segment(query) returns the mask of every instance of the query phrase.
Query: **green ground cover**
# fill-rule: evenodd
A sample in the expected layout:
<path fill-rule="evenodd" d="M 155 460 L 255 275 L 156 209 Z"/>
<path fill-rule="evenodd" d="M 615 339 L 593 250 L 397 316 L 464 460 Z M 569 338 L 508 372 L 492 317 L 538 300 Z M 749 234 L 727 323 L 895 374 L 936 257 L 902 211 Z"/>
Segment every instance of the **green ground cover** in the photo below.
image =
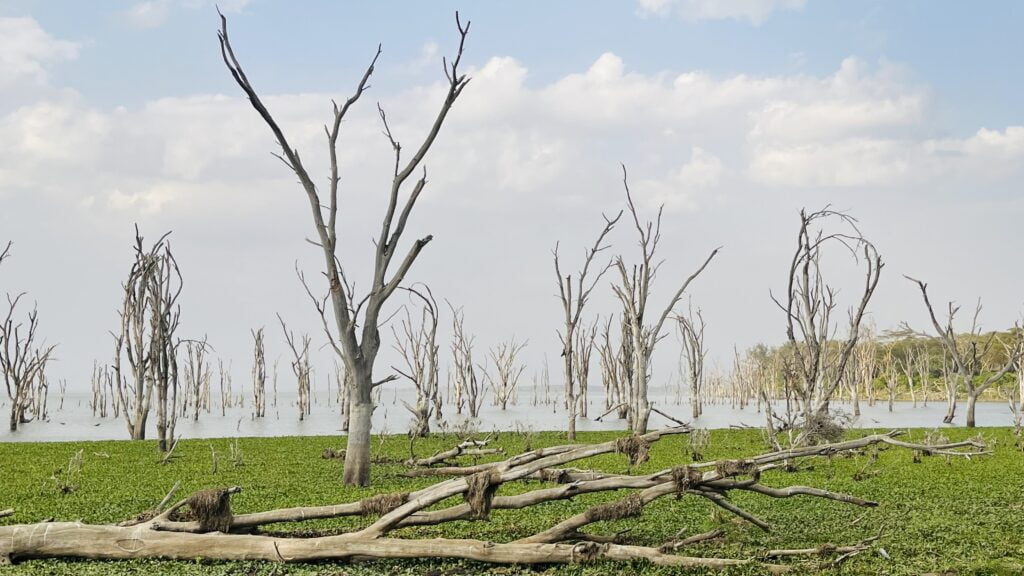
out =
<path fill-rule="evenodd" d="M 772 499 L 754 494 L 735 494 L 736 503 L 773 525 L 770 534 L 738 521 L 700 498 L 663 498 L 649 505 L 641 518 L 594 524 L 587 531 L 611 534 L 626 529 L 629 543 L 657 545 L 676 536 L 722 528 L 728 532 L 726 539 L 693 547 L 691 555 L 749 557 L 764 549 L 853 543 L 885 529 L 880 545 L 892 560 L 875 553 L 862 554 L 826 574 L 1024 574 L 1024 453 L 1015 448 L 1012 433 L 1006 429 L 981 429 L 994 451 L 993 456 L 949 462 L 933 455 L 916 464 L 907 450 L 881 449 L 876 463 L 869 454 L 815 460 L 812 471 L 766 473 L 762 482 L 776 486 L 798 484 L 811 485 L 879 501 L 881 506 L 869 510 L 815 498 Z M 410 479 L 400 476 L 410 449 L 404 437 L 374 438 L 374 457 L 391 462 L 374 467 L 374 487 L 367 489 L 344 488 L 340 485 L 341 461 L 320 458 L 324 448 L 342 448 L 343 438 L 336 437 L 182 440 L 171 463 L 160 465 L 154 442 L 114 441 L 22 444 L 0 443 L 0 508 L 15 507 L 18 513 L 0 524 L 26 523 L 51 518 L 98 523 L 122 521 L 156 504 L 176 480 L 182 483 L 181 495 L 202 488 L 241 485 L 245 490 L 232 499 L 235 512 L 349 501 L 374 493 L 412 490 L 434 482 L 431 478 Z M 145 561 L 112 562 L 59 560 L 30 561 L 0 570 L 0 575 L 79 574 L 361 575 L 382 573 L 447 575 L 466 574 L 616 574 L 625 571 L 654 575 L 684 573 L 676 569 L 602 562 L 570 567 L 511 567 L 449 561 L 394 561 L 293 565 L 197 561 L 193 562 Z M 395 536 L 466 537 L 505 542 L 531 534 L 595 503 L 614 499 L 622 495 L 604 494 L 545 504 L 520 511 L 494 511 L 489 522 L 466 522 L 400 531 Z M 706 458 L 750 456 L 765 451 L 759 430 L 715 430 Z M 631 472 L 649 472 L 688 462 L 687 437 L 671 436 L 655 444 L 649 461 Z M 564 433 L 539 433 L 529 437 L 503 432 L 492 444 L 512 454 L 531 447 L 564 444 Z M 628 465 L 623 455 L 607 455 L 576 463 L 580 466 L 625 473 Z M 278 527 L 305 530 L 343 529 L 364 524 L 367 519 L 349 518 Z M 455 437 L 436 436 L 416 443 L 416 454 L 423 456 L 456 443 Z M 81 473 L 65 478 L 68 461 L 81 450 Z M 616 436 L 612 433 L 580 433 L 580 442 L 603 441 Z M 953 428 L 942 432 L 951 440 L 964 439 L 979 432 Z M 797 574 L 819 573 L 816 561 L 803 560 Z M 503 487 L 502 493 L 535 488 L 535 484 Z M 907 438 L 922 441 L 927 431 L 913 429 Z M 756 568 L 743 568 L 724 574 L 759 574 Z M 232 443 L 241 450 L 241 463 L 232 459 Z M 75 490 L 64 494 L 59 485 L 72 484 Z"/>

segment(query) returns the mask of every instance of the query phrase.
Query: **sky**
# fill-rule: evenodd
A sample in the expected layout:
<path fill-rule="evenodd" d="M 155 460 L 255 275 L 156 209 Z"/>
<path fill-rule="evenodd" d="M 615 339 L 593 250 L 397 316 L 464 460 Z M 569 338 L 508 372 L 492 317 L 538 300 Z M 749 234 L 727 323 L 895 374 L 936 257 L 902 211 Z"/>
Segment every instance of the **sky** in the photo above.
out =
<path fill-rule="evenodd" d="M 650 305 L 658 310 L 715 246 L 723 249 L 685 297 L 704 312 L 711 363 L 726 371 L 735 348 L 783 341 L 785 322 L 769 295 L 783 291 L 801 209 L 831 205 L 856 217 L 887 263 L 869 315 L 877 329 L 929 326 L 919 294 L 903 274 L 925 279 L 935 302 L 984 303 L 983 328 L 1006 329 L 1024 312 L 1021 223 L 1024 219 L 1024 68 L 1024 5 L 1018 2 L 750 0 L 676 0 L 525 2 L 303 2 L 227 0 L 221 3 L 240 62 L 320 184 L 327 181 L 324 129 L 333 99 L 347 99 L 377 47 L 384 48 L 369 89 L 345 122 L 340 143 L 342 261 L 358 289 L 367 285 L 374 232 L 386 201 L 392 157 L 375 111 L 377 102 L 386 110 L 396 139 L 413 148 L 434 118 L 444 90 L 441 60 L 456 48 L 455 10 L 472 23 L 463 64 L 471 79 L 425 163 L 429 180 L 406 237 L 434 236 L 407 279 L 428 284 L 437 296 L 465 309 L 466 329 L 476 334 L 478 355 L 510 337 L 526 341 L 527 381 L 548 357 L 557 387 L 560 314 L 551 250 L 559 241 L 565 269 L 576 269 L 608 216 L 625 208 L 621 166 L 625 164 L 641 216 L 650 219 L 664 206 L 660 267 Z M 289 379 L 277 314 L 314 337 L 319 378 L 326 378 L 332 355 L 294 269 L 298 266 L 324 290 L 307 202 L 293 174 L 271 155 L 276 143 L 231 79 L 219 56 L 216 7 L 206 0 L 164 0 L 103 2 L 0 0 L 0 242 L 14 241 L 13 257 L 0 268 L 0 292 L 26 293 L 39 306 L 40 334 L 59 346 L 49 376 L 84 391 L 94 361 L 110 363 L 122 283 L 131 265 L 134 224 L 152 241 L 167 231 L 185 279 L 180 336 L 208 339 L 240 383 L 248 380 L 252 327 L 267 326 L 268 359 L 280 357 L 282 378 Z M 858 264 L 834 252 L 824 265 L 845 309 L 858 296 Z M 655 355 L 655 380 L 677 379 L 678 339 L 669 334 Z M 602 258 L 638 259 L 635 230 L 622 222 Z M 587 321 L 617 309 L 607 281 L 595 290 Z M 398 359 L 388 350 L 377 364 L 382 377 Z M 446 350 L 448 314 L 441 333 Z"/>

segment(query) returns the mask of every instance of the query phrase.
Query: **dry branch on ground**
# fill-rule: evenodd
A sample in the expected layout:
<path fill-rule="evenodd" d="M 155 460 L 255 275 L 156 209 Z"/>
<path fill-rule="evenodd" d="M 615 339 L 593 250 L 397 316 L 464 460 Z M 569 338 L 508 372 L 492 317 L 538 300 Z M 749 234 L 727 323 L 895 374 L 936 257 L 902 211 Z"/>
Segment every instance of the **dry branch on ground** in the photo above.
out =
<path fill-rule="evenodd" d="M 897 440 L 898 431 L 833 443 L 776 451 L 742 459 L 693 463 L 642 475 L 597 473 L 564 468 L 568 464 L 598 455 L 621 453 L 635 463 L 641 461 L 649 448 L 665 436 L 690 433 L 689 427 L 682 426 L 595 444 L 574 444 L 535 449 L 501 461 L 463 467 L 427 468 L 437 474 L 447 471 L 455 476 L 416 491 L 380 494 L 343 504 L 282 509 L 251 513 L 233 514 L 229 500 L 241 487 L 200 491 L 157 513 L 120 525 L 89 525 L 76 522 L 50 522 L 0 527 L 0 561 L 16 561 L 29 558 L 70 557 L 105 559 L 144 558 L 246 560 L 289 562 L 357 558 L 461 558 L 493 563 L 532 564 L 585 562 L 601 558 L 616 561 L 642 559 L 658 565 L 716 568 L 755 563 L 774 574 L 787 571 L 789 565 L 765 563 L 769 559 L 811 555 L 832 555 L 835 563 L 866 548 L 868 540 L 851 545 L 768 551 L 746 558 L 706 558 L 675 554 L 689 543 L 721 537 L 711 533 L 649 546 L 622 544 L 617 536 L 581 532 L 593 523 L 643 515 L 645 506 L 663 496 L 704 498 L 766 531 L 769 525 L 733 503 L 727 496 L 736 489 L 774 498 L 809 496 L 860 506 L 873 506 L 877 503 L 854 496 L 807 486 L 772 487 L 761 483 L 762 473 L 798 460 L 853 452 L 881 444 L 936 454 L 969 456 L 985 454 L 985 446 L 976 441 L 921 445 Z M 457 521 L 485 521 L 492 510 L 521 509 L 588 494 L 625 490 L 630 492 L 617 500 L 594 505 L 539 532 L 511 542 L 498 543 L 469 539 L 417 538 L 412 534 L 394 536 L 396 530 Z M 274 523 L 291 523 L 346 516 L 370 517 L 366 526 L 346 533 L 313 537 L 290 537 L 281 533 L 261 533 L 259 529 Z M 505 484 L 532 479 L 559 482 L 512 495 L 499 494 Z M 444 500 L 461 496 L 461 502 L 444 507 Z"/>

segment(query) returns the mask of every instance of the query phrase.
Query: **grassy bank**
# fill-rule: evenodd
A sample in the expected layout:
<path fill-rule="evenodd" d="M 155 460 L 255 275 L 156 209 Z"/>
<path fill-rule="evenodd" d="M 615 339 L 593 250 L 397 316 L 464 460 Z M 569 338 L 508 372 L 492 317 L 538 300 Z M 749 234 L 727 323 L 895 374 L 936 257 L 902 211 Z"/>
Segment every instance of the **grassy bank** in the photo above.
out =
<path fill-rule="evenodd" d="M 994 447 L 994 456 L 968 461 L 931 457 L 914 464 L 910 451 L 883 449 L 874 465 L 866 455 L 817 460 L 814 469 L 795 473 L 770 472 L 762 479 L 767 485 L 811 485 L 879 501 L 880 507 L 867 509 L 811 498 L 776 500 L 752 494 L 735 494 L 736 503 L 773 525 L 771 534 L 741 523 L 699 498 L 664 498 L 649 505 L 641 518 L 596 524 L 588 530 L 608 534 L 627 529 L 630 542 L 656 545 L 675 536 L 722 528 L 728 531 L 726 540 L 694 547 L 690 554 L 747 557 L 762 549 L 852 543 L 885 529 L 880 543 L 892 560 L 866 552 L 828 574 L 915 574 L 950 571 L 956 574 L 1018 574 L 1024 570 L 1024 456 L 1013 447 L 1013 435 L 1007 429 L 983 429 L 984 438 Z M 343 447 L 342 437 L 183 440 L 172 463 L 161 465 L 153 442 L 80 442 L 33 444 L 0 444 L 0 508 L 16 507 L 17 515 L 0 520 L 0 524 L 26 523 L 51 518 L 98 523 L 121 521 L 155 505 L 175 481 L 182 481 L 181 495 L 205 487 L 240 485 L 246 489 L 232 500 L 236 512 L 347 501 L 378 492 L 412 490 L 434 482 L 430 478 L 410 479 L 400 476 L 410 448 L 405 437 L 374 438 L 375 457 L 392 462 L 376 465 L 373 489 L 353 489 L 340 486 L 341 461 L 321 459 L 323 449 Z M 115 562 L 30 561 L 0 571 L 3 575 L 56 574 L 167 574 L 279 575 L 290 574 L 472 574 L 489 569 L 498 574 L 614 574 L 626 569 L 645 574 L 680 573 L 670 569 L 602 563 L 570 567 L 513 568 L 460 562 L 418 561 L 273 566 L 268 564 L 145 561 Z M 541 530 L 595 502 L 616 498 L 608 493 L 568 502 L 553 502 L 522 511 L 495 511 L 490 522 L 460 523 L 403 532 L 408 536 L 468 537 L 505 542 Z M 757 430 L 713 430 L 707 458 L 737 457 L 765 451 Z M 649 472 L 687 462 L 686 437 L 670 437 L 654 445 L 650 461 L 632 472 Z M 530 438 L 504 432 L 494 444 L 512 454 L 527 448 L 564 443 L 564 435 L 542 432 Z M 577 463 L 581 466 L 624 473 L 628 464 L 623 456 L 608 455 Z M 309 522 L 292 529 L 314 530 L 353 527 L 367 522 L 359 518 Z M 457 441 L 437 436 L 416 443 L 417 455 L 428 455 Z M 81 450 L 81 472 L 67 477 L 68 462 Z M 608 440 L 613 433 L 582 433 L 580 441 Z M 975 434 L 974 430 L 944 430 L 952 441 Z M 818 573 L 809 562 L 797 573 Z M 921 440 L 926 431 L 914 430 L 909 438 Z M 236 444 L 241 457 L 232 459 L 232 444 Z M 757 574 L 756 568 L 726 574 Z M 73 491 L 62 493 L 61 484 L 72 485 Z M 852 479 L 861 470 L 862 480 Z"/>

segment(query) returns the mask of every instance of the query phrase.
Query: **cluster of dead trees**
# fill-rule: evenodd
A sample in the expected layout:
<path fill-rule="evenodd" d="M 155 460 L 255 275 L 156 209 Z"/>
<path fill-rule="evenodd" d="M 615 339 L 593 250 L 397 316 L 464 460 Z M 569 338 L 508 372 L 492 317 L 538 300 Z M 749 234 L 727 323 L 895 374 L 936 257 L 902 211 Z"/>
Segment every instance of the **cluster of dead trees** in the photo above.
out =
<path fill-rule="evenodd" d="M 50 385 L 46 375 L 47 364 L 52 358 L 55 345 L 48 345 L 38 334 L 39 322 L 38 311 L 35 305 L 25 313 L 23 303 L 26 294 L 22 292 L 15 295 L 8 293 L 6 314 L 0 320 L 0 367 L 10 405 L 9 414 L 9 431 L 14 432 L 22 425 L 37 419 L 44 420 L 47 416 L 47 401 Z M 0 267 L 11 255 L 12 243 L 8 242 L 0 253 Z"/>

